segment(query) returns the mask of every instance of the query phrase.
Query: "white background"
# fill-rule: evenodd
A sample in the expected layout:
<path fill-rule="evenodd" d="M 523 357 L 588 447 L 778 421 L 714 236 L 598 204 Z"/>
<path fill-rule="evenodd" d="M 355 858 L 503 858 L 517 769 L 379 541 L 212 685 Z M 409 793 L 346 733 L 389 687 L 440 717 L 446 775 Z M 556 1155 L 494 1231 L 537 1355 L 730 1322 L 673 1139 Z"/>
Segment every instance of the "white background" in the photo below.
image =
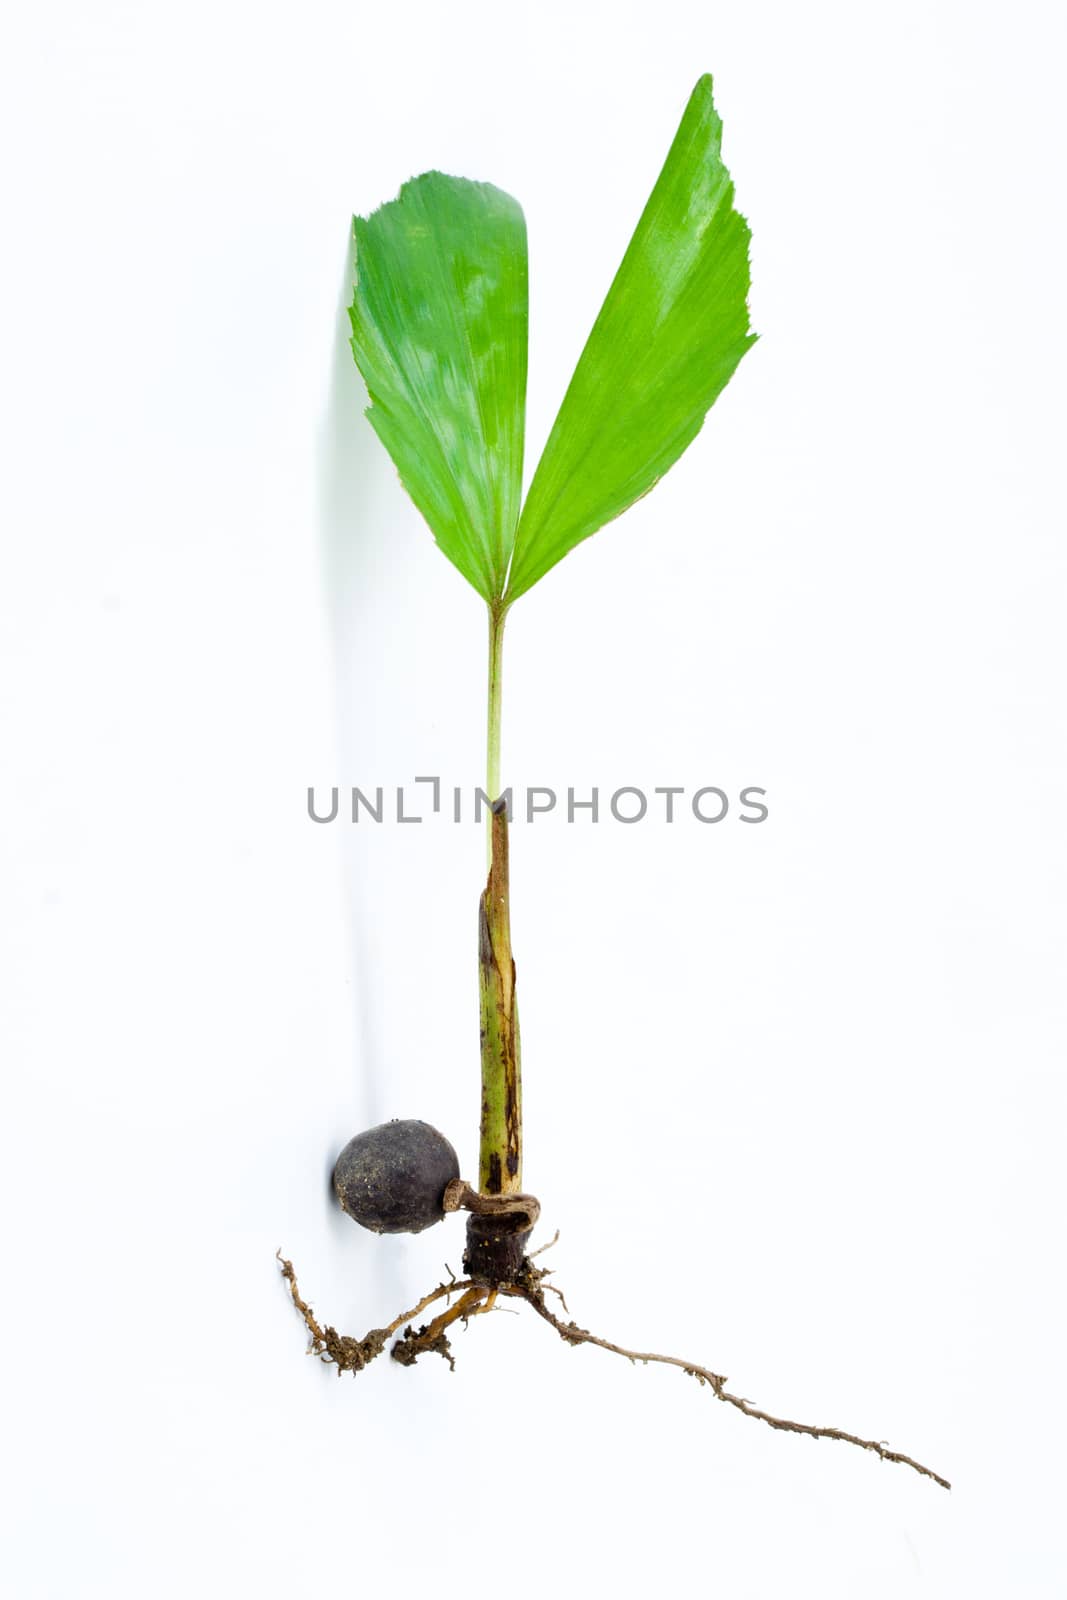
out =
<path fill-rule="evenodd" d="M 18 1597 L 437 1593 L 694 1593 L 729 1597 L 1060 1596 L 1064 962 L 1062 31 L 1051 4 L 846 4 L 129 4 L 27 6 L 4 30 L 3 344 L 6 578 L 3 585 L 5 1118 L 3 1145 L 6 1582 Z M 539 1193 L 573 1314 L 607 1336 L 704 1360 L 768 1408 L 886 1438 L 952 1477 L 953 1494 L 847 1447 L 772 1434 L 675 1373 L 566 1347 L 530 1315 L 485 1318 L 457 1340 L 460 1364 L 380 1365 L 343 1383 L 311 1361 L 272 1256 L 283 1245 L 318 1311 L 351 1333 L 384 1321 L 460 1261 L 460 1221 L 404 1242 L 363 1235 L 331 1205 L 327 1175 L 340 1143 L 393 1114 L 437 1122 L 474 1173 L 478 1098 L 474 920 L 485 846 L 476 826 L 312 826 L 306 785 L 481 780 L 484 644 L 480 603 L 434 547 L 368 428 L 344 339 L 347 223 L 431 165 L 500 183 L 524 202 L 531 238 L 530 468 L 696 76 L 711 69 L 741 204 L 754 226 L 754 321 L 762 336 L 684 460 L 648 500 L 573 555 L 515 608 L 506 652 L 505 776 L 515 784 L 767 787 L 768 823 L 516 826 L 513 915 L 523 1005 L 528 1186 Z"/>

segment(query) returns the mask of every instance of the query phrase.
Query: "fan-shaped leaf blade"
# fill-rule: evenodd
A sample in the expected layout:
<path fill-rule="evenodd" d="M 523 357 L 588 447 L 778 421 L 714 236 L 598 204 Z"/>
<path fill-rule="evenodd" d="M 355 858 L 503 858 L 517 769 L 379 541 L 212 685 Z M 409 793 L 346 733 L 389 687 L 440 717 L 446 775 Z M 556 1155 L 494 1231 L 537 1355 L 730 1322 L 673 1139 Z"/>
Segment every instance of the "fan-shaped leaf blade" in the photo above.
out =
<path fill-rule="evenodd" d="M 356 280 L 351 316 L 353 353 L 370 395 L 369 418 L 396 465 L 405 488 L 428 523 L 441 549 L 487 601 L 500 597 L 508 567 L 521 498 L 528 336 L 526 228 L 522 210 L 512 197 L 490 185 L 430 172 L 405 183 L 396 199 L 364 218 L 355 218 Z"/>
<path fill-rule="evenodd" d="M 699 432 L 706 413 L 755 339 L 748 326 L 749 228 L 733 205 L 734 187 L 720 154 L 722 125 L 713 103 L 711 76 L 697 82 L 665 163 L 580 358 L 531 485 L 520 521 L 507 591 L 509 601 L 524 593 L 567 553 L 651 489 Z"/>

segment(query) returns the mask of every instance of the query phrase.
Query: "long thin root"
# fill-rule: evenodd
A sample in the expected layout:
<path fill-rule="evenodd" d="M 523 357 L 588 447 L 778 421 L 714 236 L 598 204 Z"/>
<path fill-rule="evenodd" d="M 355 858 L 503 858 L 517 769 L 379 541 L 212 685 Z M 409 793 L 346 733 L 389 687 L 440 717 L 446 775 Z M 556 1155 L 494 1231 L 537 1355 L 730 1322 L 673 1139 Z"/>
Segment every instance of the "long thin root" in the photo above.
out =
<path fill-rule="evenodd" d="M 709 1386 L 718 1399 L 777 1430 L 800 1434 L 816 1439 L 825 1438 L 845 1442 L 877 1454 L 883 1460 L 905 1465 L 948 1490 L 952 1487 L 948 1480 L 910 1456 L 889 1449 L 883 1442 L 864 1438 L 836 1428 L 810 1425 L 774 1416 L 726 1389 L 727 1379 L 705 1367 L 679 1357 L 649 1352 L 634 1351 L 590 1333 L 572 1321 L 564 1323 L 548 1309 L 537 1269 L 528 1271 L 525 1281 L 508 1288 L 507 1292 L 522 1297 L 570 1345 L 590 1344 L 624 1357 L 632 1362 L 665 1364 L 678 1367 L 703 1385 Z"/>

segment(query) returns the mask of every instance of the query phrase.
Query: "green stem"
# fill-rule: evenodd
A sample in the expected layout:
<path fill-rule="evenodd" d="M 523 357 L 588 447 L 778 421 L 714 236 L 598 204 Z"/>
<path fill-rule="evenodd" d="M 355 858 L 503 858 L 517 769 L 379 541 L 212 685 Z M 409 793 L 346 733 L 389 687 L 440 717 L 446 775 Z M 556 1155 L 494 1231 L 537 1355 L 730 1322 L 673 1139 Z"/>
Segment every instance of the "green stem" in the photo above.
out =
<path fill-rule="evenodd" d="M 487 736 L 487 792 L 492 803 L 489 821 L 489 875 L 479 906 L 479 972 L 481 1047 L 482 1104 L 478 1187 L 488 1195 L 520 1192 L 522 1144 L 520 1046 L 515 984 L 515 966 L 511 950 L 508 833 L 507 807 L 501 799 L 500 774 L 502 652 L 505 608 L 490 606 Z"/>
<path fill-rule="evenodd" d="M 506 609 L 498 603 L 489 607 L 489 657 L 487 723 L 487 778 L 486 791 L 491 805 L 500 795 L 501 714 L 502 706 L 502 654 Z"/>

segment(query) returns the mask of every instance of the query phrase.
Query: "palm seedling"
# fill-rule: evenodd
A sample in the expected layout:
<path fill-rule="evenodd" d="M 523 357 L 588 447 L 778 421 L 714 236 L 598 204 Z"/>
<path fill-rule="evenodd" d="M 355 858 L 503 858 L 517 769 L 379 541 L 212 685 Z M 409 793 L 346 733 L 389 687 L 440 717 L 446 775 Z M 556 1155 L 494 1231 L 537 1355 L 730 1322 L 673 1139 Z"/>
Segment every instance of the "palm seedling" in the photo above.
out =
<path fill-rule="evenodd" d="M 358 1135 L 341 1153 L 333 1176 L 338 1199 L 354 1220 L 379 1232 L 419 1231 L 455 1209 L 469 1212 L 463 1278 L 432 1289 L 416 1306 L 358 1340 L 321 1326 L 299 1291 L 291 1263 L 281 1265 L 318 1355 L 341 1371 L 359 1371 L 393 1340 L 392 1356 L 406 1365 L 430 1350 L 451 1359 L 447 1328 L 491 1309 L 501 1295 L 525 1301 L 571 1345 L 593 1344 L 630 1358 L 679 1366 L 726 1403 L 781 1430 L 846 1440 L 945 1483 L 929 1469 L 873 1440 L 771 1416 L 727 1389 L 724 1377 L 683 1359 L 627 1350 L 562 1319 L 547 1303 L 548 1275 L 527 1249 L 540 1204 L 523 1190 L 520 1044 L 509 913 L 508 800 L 500 785 L 502 652 L 508 610 L 574 548 L 649 491 L 696 437 L 710 408 L 755 340 L 749 324 L 749 226 L 734 206 L 734 186 L 720 154 L 722 128 L 707 75 L 694 88 L 670 151 L 578 362 L 526 497 L 522 500 L 528 332 L 526 228 L 519 203 L 492 185 L 428 172 L 404 184 L 397 199 L 355 222 L 356 276 L 351 314 L 353 353 L 371 400 L 366 413 L 441 549 L 487 603 L 489 641 L 486 794 L 490 797 L 488 879 L 479 904 L 478 952 L 481 1025 L 481 1129 L 477 1187 L 463 1181 L 452 1145 L 424 1122 L 392 1122 Z M 446 1306 L 418 1329 L 413 1322 L 429 1305 Z"/>

